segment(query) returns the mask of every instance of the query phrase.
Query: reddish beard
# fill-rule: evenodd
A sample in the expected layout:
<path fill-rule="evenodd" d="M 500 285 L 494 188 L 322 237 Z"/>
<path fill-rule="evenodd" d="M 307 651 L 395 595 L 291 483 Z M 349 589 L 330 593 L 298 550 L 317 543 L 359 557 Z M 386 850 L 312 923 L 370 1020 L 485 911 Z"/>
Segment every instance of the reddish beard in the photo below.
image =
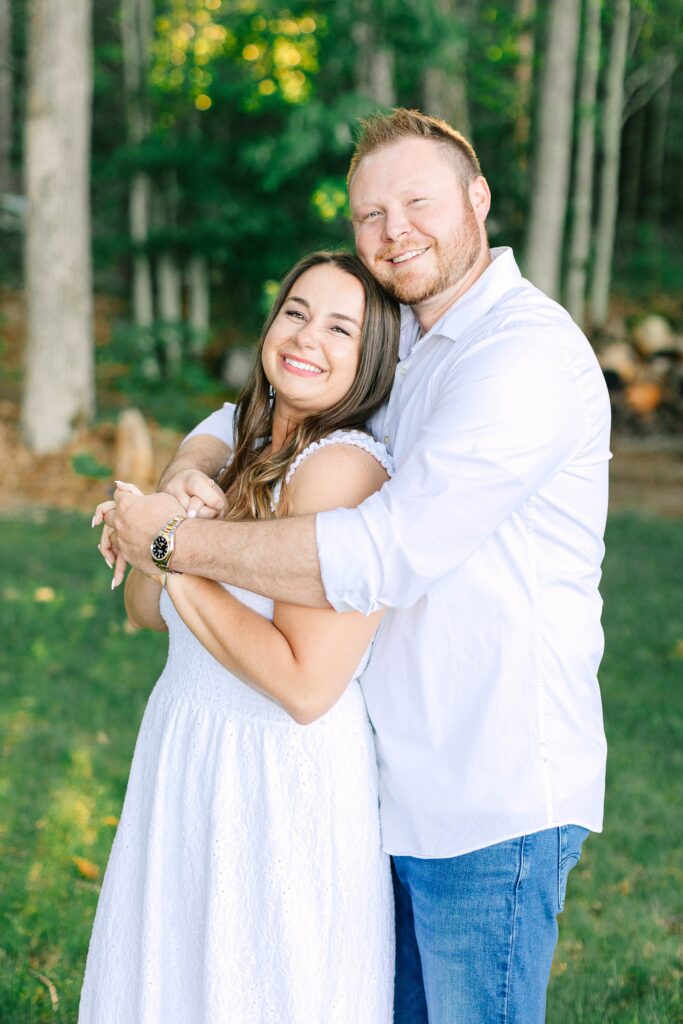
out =
<path fill-rule="evenodd" d="M 418 305 L 448 290 L 463 280 L 478 260 L 482 249 L 482 242 L 478 222 L 472 210 L 466 209 L 463 223 L 458 233 L 442 247 L 436 240 L 431 239 L 429 248 L 436 258 L 436 269 L 432 274 L 426 275 L 417 273 L 413 276 L 409 262 L 404 277 L 387 268 L 384 257 L 376 262 L 373 271 L 374 275 L 387 292 L 398 301 L 406 305 Z M 421 249 L 424 245 L 416 244 L 408 248 Z"/>

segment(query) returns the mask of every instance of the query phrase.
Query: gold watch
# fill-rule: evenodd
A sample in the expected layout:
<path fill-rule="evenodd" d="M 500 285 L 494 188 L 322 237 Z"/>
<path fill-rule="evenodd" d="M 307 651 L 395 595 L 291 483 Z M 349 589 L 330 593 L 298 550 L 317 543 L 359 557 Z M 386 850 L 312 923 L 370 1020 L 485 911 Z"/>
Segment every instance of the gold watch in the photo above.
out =
<path fill-rule="evenodd" d="M 151 543 L 150 548 L 152 559 L 157 568 L 166 573 L 176 573 L 179 571 L 168 568 L 174 549 L 174 535 L 179 525 L 189 517 L 183 514 L 178 514 L 170 519 Z"/>

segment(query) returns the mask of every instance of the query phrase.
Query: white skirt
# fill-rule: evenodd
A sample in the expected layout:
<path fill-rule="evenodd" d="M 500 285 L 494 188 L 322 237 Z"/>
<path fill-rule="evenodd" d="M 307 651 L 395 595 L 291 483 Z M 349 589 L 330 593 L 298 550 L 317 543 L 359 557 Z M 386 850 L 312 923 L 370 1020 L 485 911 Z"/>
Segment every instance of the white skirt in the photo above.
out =
<path fill-rule="evenodd" d="M 298 726 L 284 711 L 230 675 L 197 642 L 163 594 L 162 611 L 169 624 L 170 644 L 168 663 L 149 700 L 137 742 L 123 811 L 103 884 L 90 944 L 78 1024 L 391 1024 L 394 954 L 393 904 L 388 857 L 382 852 L 379 826 L 377 769 L 371 728 L 358 682 L 353 681 L 333 709 L 313 726 Z M 239 598 L 266 615 L 271 602 L 234 589 Z"/>

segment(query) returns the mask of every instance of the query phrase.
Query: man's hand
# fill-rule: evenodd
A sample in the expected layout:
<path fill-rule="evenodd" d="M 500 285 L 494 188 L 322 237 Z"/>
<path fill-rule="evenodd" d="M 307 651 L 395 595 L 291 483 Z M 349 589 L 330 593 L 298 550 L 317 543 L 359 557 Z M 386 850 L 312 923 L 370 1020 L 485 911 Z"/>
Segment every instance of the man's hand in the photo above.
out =
<path fill-rule="evenodd" d="M 184 509 L 175 498 L 167 494 L 140 495 L 117 489 L 113 502 L 104 503 L 103 516 L 110 533 L 111 544 L 117 555 L 112 586 L 118 586 L 124 578 L 126 562 L 148 574 L 153 574 L 158 570 L 151 558 L 150 543 L 169 520 L 179 513 L 186 514 Z"/>
<path fill-rule="evenodd" d="M 219 486 L 209 476 L 197 469 L 184 469 L 174 474 L 163 486 L 162 492 L 170 495 L 178 501 L 189 518 L 215 518 L 222 514 L 226 507 L 226 496 Z"/>
<path fill-rule="evenodd" d="M 176 498 L 189 518 L 216 518 L 221 515 L 227 506 L 226 496 L 210 476 L 195 468 L 187 468 L 177 472 L 167 480 L 160 481 L 160 491 Z M 104 502 L 97 506 L 91 525 L 94 527 L 103 523 L 102 534 L 98 548 L 111 570 L 115 568 L 113 587 L 121 582 L 125 568 L 125 557 L 118 551 L 112 537 L 112 530 L 104 521 L 104 514 L 115 507 L 113 502 Z M 140 491 L 134 485 L 115 481 L 119 490 L 141 495 Z"/>

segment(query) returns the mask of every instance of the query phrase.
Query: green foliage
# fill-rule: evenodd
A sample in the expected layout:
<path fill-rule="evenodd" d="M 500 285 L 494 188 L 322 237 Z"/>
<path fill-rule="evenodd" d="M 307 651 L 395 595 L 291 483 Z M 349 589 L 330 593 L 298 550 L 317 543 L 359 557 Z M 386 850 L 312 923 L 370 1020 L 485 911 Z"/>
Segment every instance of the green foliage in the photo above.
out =
<path fill-rule="evenodd" d="M 181 334 L 186 352 L 179 374 L 173 376 L 165 362 L 161 326 L 150 332 L 144 331 L 119 323 L 113 331 L 109 344 L 98 352 L 98 374 L 101 391 L 100 412 L 106 419 L 122 404 L 134 406 L 161 425 L 180 430 L 188 431 L 224 401 L 235 396 L 211 375 L 200 358 L 187 354 L 190 339 L 183 324 L 175 326 Z"/>
<path fill-rule="evenodd" d="M 85 452 L 74 454 L 71 458 L 71 464 L 73 469 L 76 474 L 93 479 L 108 479 L 112 476 L 112 472 L 111 468 L 99 463 L 92 454 Z"/>
<path fill-rule="evenodd" d="M 193 253 L 205 254 L 212 269 L 212 300 L 217 320 L 253 337 L 260 324 L 263 283 L 277 279 L 304 253 L 318 247 L 347 244 L 351 234 L 341 199 L 357 118 L 375 109 L 376 103 L 360 91 L 359 40 L 363 30 L 392 52 L 397 104 L 422 108 L 427 69 L 452 70 L 454 44 L 461 47 L 460 68 L 465 82 L 473 139 L 494 193 L 490 232 L 492 243 L 519 245 L 524 239 L 531 188 L 530 159 L 550 2 L 537 0 L 530 27 L 519 22 L 520 4 L 481 0 L 446 5 L 440 0 L 355 0 L 333 3 L 327 0 L 155 0 L 149 76 L 140 100 L 149 107 L 149 132 L 135 144 L 128 137 L 123 80 L 120 0 L 94 0 L 93 229 L 97 288 L 129 297 L 133 246 L 128 229 L 129 185 L 138 170 L 150 175 L 154 200 L 145 248 L 153 267 L 160 253 L 172 251 L 182 270 Z M 627 81 L 628 111 L 643 98 L 642 108 L 625 121 L 622 168 L 622 209 L 617 240 L 616 287 L 628 292 L 634 279 L 645 299 L 654 291 L 680 289 L 683 281 L 677 262 L 666 255 L 680 236 L 682 211 L 678 184 L 683 174 L 683 96 L 678 73 L 670 90 L 652 88 L 666 55 L 680 62 L 683 42 L 678 0 L 634 0 Z M 12 0 L 15 108 L 13 161 L 17 183 L 22 154 L 28 6 L 21 0 Z M 21 235 L 15 231 L 5 233 L 0 253 L 0 274 L 20 281 Z M 522 30 L 529 27 L 535 62 L 529 107 L 525 107 L 519 76 Z M 603 59 L 615 5 L 603 4 Z M 517 124 L 529 114 L 533 128 L 530 141 L 519 141 Z"/>
<path fill-rule="evenodd" d="M 0 730 L 2 741 L 0 864 L 0 1019 L 11 1024 L 70 1024 L 75 1020 L 86 950 L 99 887 L 124 793 L 136 733 L 149 691 L 165 660 L 166 638 L 155 633 L 126 631 L 120 592 L 109 592 L 109 571 L 95 549 L 96 537 L 82 516 L 50 512 L 25 521 L 3 520 L 4 555 L 0 610 Z M 683 711 L 678 693 L 683 651 L 683 599 L 679 569 L 671 554 L 683 545 L 683 522 L 620 516 L 609 523 L 604 580 L 606 651 L 601 674 L 607 732 L 610 746 L 605 834 L 588 838 L 580 865 L 572 872 L 549 997 L 548 1020 L 564 1024 L 659 1024 L 679 1020 L 683 1007 L 680 988 L 681 869 L 679 793 L 683 766 Z M 73 860 L 80 857 L 100 871 L 98 879 L 88 878 L 89 867 Z M 48 985 L 52 984 L 60 1003 L 53 1013 Z"/>

